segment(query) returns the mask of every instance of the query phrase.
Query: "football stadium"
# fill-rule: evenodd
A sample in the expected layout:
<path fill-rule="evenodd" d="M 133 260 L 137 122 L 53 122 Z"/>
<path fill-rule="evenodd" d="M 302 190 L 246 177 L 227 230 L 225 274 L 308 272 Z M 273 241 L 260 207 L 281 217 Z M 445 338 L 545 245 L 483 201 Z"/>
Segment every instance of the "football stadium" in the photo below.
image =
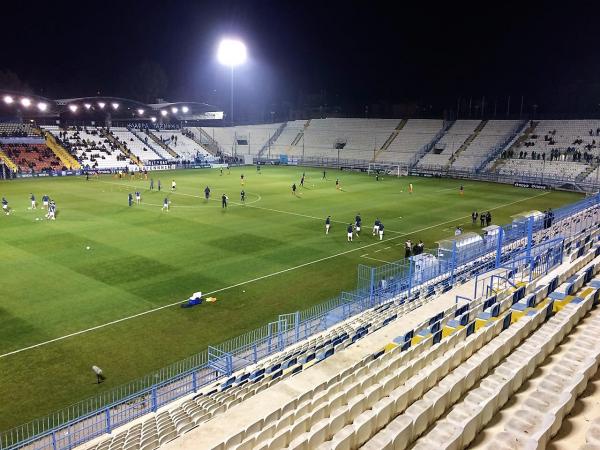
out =
<path fill-rule="evenodd" d="M 378 6 L 339 4 L 305 27 L 314 40 L 293 33 L 311 15 L 292 6 L 245 3 L 188 5 L 166 12 L 150 1 L 143 18 L 135 1 L 116 8 L 99 11 L 98 21 L 118 17 L 133 26 L 73 43 L 71 37 L 46 33 L 54 20 L 70 23 L 85 36 L 85 12 L 42 5 L 33 35 L 50 41 L 38 58 L 15 39 L 0 70 L 0 450 L 308 449 L 600 449 L 600 115 L 593 85 L 567 71 L 555 97 L 547 94 L 557 86 L 521 71 L 490 75 L 490 94 L 464 95 L 461 82 L 480 92 L 479 74 L 435 74 L 435 63 L 422 60 L 453 27 L 443 20 L 434 37 L 408 40 L 411 30 L 386 29 L 381 37 L 407 38 L 407 60 L 389 64 L 398 74 L 340 74 L 337 68 L 317 65 L 293 75 L 308 50 L 316 62 L 339 55 L 340 68 L 365 67 L 381 54 L 376 37 L 335 37 L 324 45 L 323 22 L 338 31 L 361 15 L 365 24 L 394 22 Z M 503 27 L 519 20 L 508 12 L 481 13 L 482 48 L 464 45 L 445 58 L 467 59 L 473 49 L 491 49 L 481 67 L 523 44 Z M 192 84 L 173 63 L 174 51 L 183 62 L 200 56 L 180 39 L 200 18 L 229 25 L 196 31 L 203 64 Z M 548 35 L 539 52 L 561 39 L 574 46 L 599 35 L 580 10 L 568 13 L 583 25 L 580 35 Z M 148 49 L 135 27 L 140 20 L 159 26 L 163 42 Z M 114 61 L 102 57 L 102 71 L 90 49 L 101 41 L 114 50 Z M 122 61 L 136 61 L 135 53 L 151 55 L 165 66 L 144 60 L 138 72 L 128 72 Z M 70 44 L 73 50 L 60 66 L 45 50 Z M 263 26 L 266 20 L 282 20 L 277 43 Z M 358 49 L 364 49 L 364 61 L 341 61 Z M 446 17 L 463 24 L 464 12 L 459 6 Z M 581 53 L 555 55 L 576 65 Z M 550 6 L 542 14 L 547 21 L 562 13 Z M 322 92 L 296 95 L 293 86 Z M 550 30 L 533 24 L 532 34 Z M 515 94 L 524 85 L 530 94 Z"/>

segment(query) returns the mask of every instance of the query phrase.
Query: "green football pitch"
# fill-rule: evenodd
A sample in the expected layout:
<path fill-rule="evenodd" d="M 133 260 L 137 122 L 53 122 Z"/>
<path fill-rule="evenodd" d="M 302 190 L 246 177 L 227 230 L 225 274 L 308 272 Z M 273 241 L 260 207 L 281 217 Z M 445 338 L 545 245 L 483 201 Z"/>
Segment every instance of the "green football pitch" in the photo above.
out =
<path fill-rule="evenodd" d="M 497 184 L 441 179 L 387 177 L 379 182 L 366 174 L 328 170 L 325 181 L 320 169 L 266 166 L 259 175 L 254 167 L 235 168 L 229 173 L 213 169 L 152 173 L 156 183 L 161 178 L 163 192 L 149 191 L 149 181 L 116 179 L 109 175 L 87 181 L 82 177 L 22 179 L 0 182 L 0 195 L 7 198 L 13 211 L 9 216 L 0 215 L 0 429 L 4 430 L 129 381 L 276 319 L 280 313 L 294 312 L 322 302 L 356 286 L 358 264 L 377 265 L 403 258 L 405 239 L 423 240 L 427 248 L 435 248 L 435 240 L 453 235 L 455 226 L 462 225 L 466 232 L 480 228 L 471 224 L 471 211 L 491 210 L 494 223 L 508 223 L 511 215 L 528 210 L 554 208 L 580 200 L 580 194 L 532 190 Z M 58 211 L 57 221 L 44 220 L 45 210 L 28 210 L 30 192 L 39 200 L 46 193 L 56 200 Z M 216 302 L 189 309 L 174 306 L 199 289 L 216 297 Z M 363 233 L 348 244 L 345 228 L 358 212 L 363 218 Z M 381 242 L 370 233 L 375 217 L 382 219 L 386 234 Z M 96 385 L 91 365 L 100 365 L 107 377 L 106 383 Z M 141 190 L 142 205 L 128 207 L 127 193 Z M 308 178 L 296 197 L 291 193 L 292 182 L 298 184 L 304 169 Z M 245 174 L 246 203 L 240 204 L 241 174 Z M 330 235 L 324 235 L 325 216 L 333 217 Z M 220 197 L 225 192 L 231 201 L 228 209 L 221 208 Z M 207 184 L 212 190 L 212 199 L 205 202 L 202 192 Z M 170 212 L 160 210 L 165 196 L 171 200 Z M 177 181 L 177 192 L 169 192 L 172 179 Z M 335 190 L 335 179 L 339 177 L 342 190 Z M 408 194 L 408 183 L 414 184 L 414 193 Z M 465 188 L 464 196 L 458 195 L 461 182 Z"/>

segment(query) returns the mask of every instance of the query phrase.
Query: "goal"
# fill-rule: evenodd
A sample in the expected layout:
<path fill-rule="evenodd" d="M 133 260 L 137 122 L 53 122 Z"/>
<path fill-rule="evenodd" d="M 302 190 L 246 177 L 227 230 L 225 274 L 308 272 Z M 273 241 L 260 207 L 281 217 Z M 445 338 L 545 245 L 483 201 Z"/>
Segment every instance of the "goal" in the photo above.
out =
<path fill-rule="evenodd" d="M 405 166 L 384 164 L 378 163 L 369 163 L 368 170 L 368 174 L 370 175 L 374 174 L 395 176 L 399 177 L 408 175 L 408 168 Z"/>

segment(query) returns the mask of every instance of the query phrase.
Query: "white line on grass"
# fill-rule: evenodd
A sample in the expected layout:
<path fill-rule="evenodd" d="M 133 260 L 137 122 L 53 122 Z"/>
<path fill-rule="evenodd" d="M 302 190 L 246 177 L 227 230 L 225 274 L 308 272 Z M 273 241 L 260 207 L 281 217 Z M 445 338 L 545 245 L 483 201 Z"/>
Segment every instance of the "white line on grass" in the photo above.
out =
<path fill-rule="evenodd" d="M 469 217 L 468 215 L 432 225 L 430 226 L 400 234 L 390 238 L 385 241 L 379 241 L 350 249 L 336 254 L 324 257 L 295 266 L 284 269 L 225 287 L 209 292 L 205 293 L 206 296 L 210 295 L 262 280 L 331 259 L 350 253 L 394 240 L 404 236 L 417 233 L 449 223 Z M 158 307 L 129 316 L 62 336 L 29 346 L 9 352 L 0 355 L 0 359 L 29 350 L 90 332 L 158 311 L 181 304 L 185 300 L 180 300 L 176 302 Z M 546 195 L 550 193 L 549 191 L 492 208 L 488 210 L 490 211 L 498 209 Z"/>

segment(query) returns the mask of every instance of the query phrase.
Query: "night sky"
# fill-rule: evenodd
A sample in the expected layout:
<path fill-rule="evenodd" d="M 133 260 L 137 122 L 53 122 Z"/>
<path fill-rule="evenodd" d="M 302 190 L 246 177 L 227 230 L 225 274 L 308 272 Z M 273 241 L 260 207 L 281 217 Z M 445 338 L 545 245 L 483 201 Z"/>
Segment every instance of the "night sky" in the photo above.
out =
<path fill-rule="evenodd" d="M 146 1 L 134 2 L 3 2 L 1 69 L 14 71 L 36 93 L 55 98 L 101 94 L 131 96 L 131 74 L 144 60 L 159 63 L 169 79 L 164 98 L 175 101 L 203 101 L 227 108 L 229 96 L 229 70 L 216 62 L 215 53 L 219 38 L 226 36 L 240 37 L 247 43 L 250 60 L 236 71 L 236 91 L 240 104 L 256 104 L 265 111 L 308 101 L 342 105 L 346 112 L 363 110 L 365 105 L 376 103 L 415 103 L 433 105 L 434 110 L 456 106 L 458 97 L 504 102 L 510 94 L 516 102 L 523 94 L 528 105 L 537 104 L 540 111 L 576 111 L 600 114 L 600 2 L 446 2 L 438 7 L 431 1 L 360 2 L 264 1 Z"/>

